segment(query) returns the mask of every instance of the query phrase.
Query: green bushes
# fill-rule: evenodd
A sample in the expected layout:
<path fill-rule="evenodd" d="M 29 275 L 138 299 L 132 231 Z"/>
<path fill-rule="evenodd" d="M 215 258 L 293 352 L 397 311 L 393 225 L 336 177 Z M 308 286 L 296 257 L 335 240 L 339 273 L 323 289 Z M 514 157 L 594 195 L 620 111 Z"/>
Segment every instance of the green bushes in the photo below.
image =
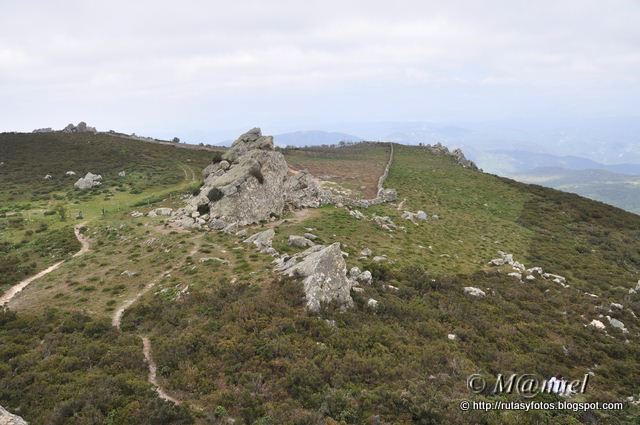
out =
<path fill-rule="evenodd" d="M 141 343 L 137 337 L 120 334 L 105 320 L 95 320 L 81 314 L 68 314 L 52 311 L 47 311 L 31 316 L 0 310 L 0 365 L 7 365 L 7 369 L 0 367 L 0 400 L 3 406 L 13 411 L 18 411 L 30 423 L 65 424 L 85 425 L 98 423 L 123 424 L 192 424 L 193 420 L 187 411 L 159 399 L 146 381 L 147 368 L 141 353 Z"/>

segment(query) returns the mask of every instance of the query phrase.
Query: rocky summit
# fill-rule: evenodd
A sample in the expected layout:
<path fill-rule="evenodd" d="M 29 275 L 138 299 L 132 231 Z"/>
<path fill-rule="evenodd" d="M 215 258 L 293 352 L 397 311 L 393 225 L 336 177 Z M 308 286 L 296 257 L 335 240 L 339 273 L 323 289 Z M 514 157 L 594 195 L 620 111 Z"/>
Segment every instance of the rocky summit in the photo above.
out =
<path fill-rule="evenodd" d="M 283 154 L 274 150 L 273 137 L 263 136 L 259 128 L 254 128 L 240 136 L 223 156 L 204 169 L 203 174 L 204 182 L 199 191 L 186 206 L 175 213 L 174 221 L 185 227 L 199 227 L 208 222 L 209 228 L 221 230 L 230 225 L 242 226 L 257 223 L 281 216 L 284 211 L 298 208 L 315 207 L 330 202 L 330 198 L 321 188 L 318 180 L 307 172 L 290 173 L 289 168 Z"/>

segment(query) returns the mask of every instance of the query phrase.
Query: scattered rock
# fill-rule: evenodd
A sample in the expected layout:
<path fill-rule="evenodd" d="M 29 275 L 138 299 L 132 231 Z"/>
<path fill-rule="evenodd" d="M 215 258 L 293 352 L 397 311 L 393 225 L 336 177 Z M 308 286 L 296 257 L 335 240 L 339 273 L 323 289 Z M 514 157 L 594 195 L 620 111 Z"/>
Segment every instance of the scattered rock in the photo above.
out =
<path fill-rule="evenodd" d="M 365 219 L 366 217 L 363 213 L 358 210 L 349 210 L 349 214 L 353 217 L 359 220 Z"/>
<path fill-rule="evenodd" d="M 610 308 L 611 310 L 616 309 L 623 310 L 624 308 L 622 304 L 616 303 L 611 303 Z"/>
<path fill-rule="evenodd" d="M 126 172 L 124 170 L 119 172 L 118 171 L 118 176 L 120 177 L 124 177 L 126 176 Z"/>
<path fill-rule="evenodd" d="M 367 305 L 369 308 L 376 309 L 378 306 L 379 302 L 376 300 L 372 298 L 371 298 L 367 301 Z"/>
<path fill-rule="evenodd" d="M 138 211 L 134 211 L 130 213 L 130 215 L 131 217 L 136 218 L 144 216 L 144 213 Z"/>
<path fill-rule="evenodd" d="M 628 331 L 625 326 L 624 323 L 617 319 L 613 318 L 609 316 L 606 316 L 606 317 L 612 327 L 619 329 L 624 333 L 628 333 Z"/>
<path fill-rule="evenodd" d="M 452 341 L 455 340 L 456 340 L 457 336 L 454 334 L 449 334 L 448 333 L 447 338 Z"/>
<path fill-rule="evenodd" d="M 153 210 L 148 213 L 148 217 L 167 216 L 171 216 L 173 211 L 171 208 L 165 207 L 160 207 L 162 208 L 157 208 Z"/>
<path fill-rule="evenodd" d="M 309 247 L 315 245 L 315 243 L 311 240 L 306 238 L 306 237 L 294 235 L 290 235 L 288 238 L 288 245 L 294 247 L 300 248 L 304 248 Z"/>
<path fill-rule="evenodd" d="M 101 185 L 102 176 L 98 175 L 88 172 L 85 176 L 77 180 L 74 185 L 77 189 L 82 190 L 87 190 Z"/>
<path fill-rule="evenodd" d="M 482 290 L 478 288 L 474 287 L 464 287 L 464 292 L 465 294 L 477 297 L 485 297 L 486 293 Z"/>
<path fill-rule="evenodd" d="M 65 174 L 65 176 L 74 176 L 77 174 L 73 171 L 66 171 Z"/>
<path fill-rule="evenodd" d="M 45 175 L 43 179 L 46 180 L 52 180 L 53 178 L 53 176 L 49 174 Z"/>
<path fill-rule="evenodd" d="M 372 281 L 372 275 L 370 271 L 366 270 L 365 270 L 356 277 L 355 279 L 359 282 L 364 284 L 371 285 Z"/>
<path fill-rule="evenodd" d="M 257 249 L 261 252 L 265 253 L 272 248 L 272 240 L 275 235 L 275 231 L 272 229 L 267 229 L 267 230 L 257 233 L 244 240 L 243 242 L 246 243 L 255 245 Z"/>
<path fill-rule="evenodd" d="M 133 271 L 126 270 L 122 272 L 121 275 L 126 275 L 128 277 L 133 277 L 138 275 L 138 273 Z"/>
<path fill-rule="evenodd" d="M 374 257 L 373 257 L 372 261 L 376 263 L 387 261 L 389 259 L 385 256 L 376 256 Z"/>
<path fill-rule="evenodd" d="M 402 219 L 408 220 L 414 223 L 415 225 L 417 219 L 423 221 L 427 220 L 427 216 L 426 212 L 422 211 L 412 212 L 408 211 L 404 211 L 402 215 Z"/>
<path fill-rule="evenodd" d="M 595 327 L 596 329 L 603 330 L 605 329 L 605 325 L 600 321 L 595 319 L 589 323 L 589 326 Z"/>
<path fill-rule="evenodd" d="M 360 253 L 361 256 L 368 257 L 368 256 L 372 255 L 372 250 L 368 248 L 365 248 L 361 250 Z"/>
<path fill-rule="evenodd" d="M 378 216 L 374 214 L 371 219 L 380 227 L 385 230 L 389 231 L 393 231 L 399 229 L 391 219 L 390 217 L 386 216 Z"/>
<path fill-rule="evenodd" d="M 314 241 L 312 240 L 316 240 L 318 237 L 315 235 L 311 233 L 304 233 L 303 236 L 308 239 Z"/>

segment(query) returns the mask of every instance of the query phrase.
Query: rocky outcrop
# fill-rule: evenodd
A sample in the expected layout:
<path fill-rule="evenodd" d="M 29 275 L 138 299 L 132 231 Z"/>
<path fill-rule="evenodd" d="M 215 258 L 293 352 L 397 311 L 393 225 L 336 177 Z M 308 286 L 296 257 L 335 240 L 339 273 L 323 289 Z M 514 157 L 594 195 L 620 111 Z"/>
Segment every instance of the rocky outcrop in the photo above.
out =
<path fill-rule="evenodd" d="M 204 183 L 198 194 L 191 199 L 186 208 L 178 212 L 183 216 L 189 216 L 195 219 L 206 214 L 210 228 L 224 228 L 221 223 L 234 224 L 240 226 L 266 221 L 282 215 L 285 210 L 306 207 L 318 207 L 321 203 L 321 190 L 317 181 L 307 173 L 288 175 L 288 166 L 282 154 L 274 150 L 272 136 L 262 136 L 260 129 L 254 128 L 237 139 L 219 161 L 210 165 L 203 171 Z"/>
<path fill-rule="evenodd" d="M 95 127 L 91 127 L 86 125 L 86 123 L 82 121 L 80 122 L 79 122 L 77 126 L 71 123 L 66 126 L 62 131 L 64 133 L 91 133 L 95 134 L 97 131 Z"/>
<path fill-rule="evenodd" d="M 317 179 L 306 171 L 290 172 L 284 156 L 274 149 L 272 136 L 263 136 L 259 128 L 254 128 L 239 137 L 226 152 L 203 170 L 204 182 L 197 194 L 190 199 L 185 207 L 175 211 L 173 222 L 185 227 L 199 227 L 204 219 L 210 229 L 221 230 L 231 225 L 241 226 L 273 220 L 287 211 L 302 208 L 314 208 L 326 204 L 339 204 L 366 207 L 374 204 L 393 201 L 398 197 L 395 189 L 386 189 L 381 186 L 390 168 L 392 155 L 379 184 L 378 196 L 373 200 L 353 200 L 335 195 L 329 190 L 322 187 Z"/>
<path fill-rule="evenodd" d="M 0 405 L 0 425 L 29 425 L 26 421 L 20 417 L 9 412 Z"/>
<path fill-rule="evenodd" d="M 558 284 L 564 288 L 568 288 L 569 286 L 566 282 L 566 278 L 560 275 L 548 273 L 545 273 L 541 267 L 532 267 L 527 269 L 523 264 L 515 260 L 513 254 L 509 254 L 502 251 L 498 251 L 499 257 L 491 260 L 488 264 L 492 266 L 510 266 L 513 271 L 507 274 L 510 276 L 515 277 L 519 280 L 525 279 L 527 281 L 534 281 L 538 276 L 546 280 L 550 280 Z"/>
<path fill-rule="evenodd" d="M 87 190 L 97 186 L 101 185 L 102 176 L 98 175 L 88 172 L 85 176 L 77 180 L 74 185 L 77 189 L 83 190 Z"/>
<path fill-rule="evenodd" d="M 49 133 L 54 131 L 52 128 L 48 127 L 46 128 L 41 128 L 35 129 L 31 132 L 34 133 Z"/>
<path fill-rule="evenodd" d="M 455 161 L 457 163 L 463 167 L 468 168 L 474 170 L 479 170 L 476 164 L 472 161 L 467 159 L 461 149 L 456 149 L 451 151 L 445 146 L 440 143 L 433 145 L 429 145 L 429 144 L 422 146 L 431 152 L 437 155 L 444 155 L 451 156 Z"/>
<path fill-rule="evenodd" d="M 353 306 L 353 301 L 350 294 L 353 283 L 347 276 L 347 269 L 339 243 L 326 246 L 316 245 L 299 254 L 292 257 L 279 259 L 276 268 L 282 273 L 289 276 L 300 276 L 303 281 L 307 309 L 312 312 L 318 312 L 323 304 L 335 303 L 342 308 L 348 308 Z"/>

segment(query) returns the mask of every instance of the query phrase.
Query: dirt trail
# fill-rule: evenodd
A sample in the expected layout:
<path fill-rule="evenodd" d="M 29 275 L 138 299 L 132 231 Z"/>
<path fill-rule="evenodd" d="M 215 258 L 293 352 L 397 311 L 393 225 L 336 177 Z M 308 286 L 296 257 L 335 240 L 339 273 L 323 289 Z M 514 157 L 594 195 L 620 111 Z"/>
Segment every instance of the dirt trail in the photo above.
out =
<path fill-rule="evenodd" d="M 0 306 L 8 305 L 13 298 L 30 284 L 34 281 L 48 274 L 57 269 L 65 263 L 65 260 L 58 262 L 34 275 L 23 280 L 6 291 L 0 298 Z M 83 227 L 85 223 L 83 223 L 75 226 L 74 232 L 76 237 L 81 244 L 81 249 L 72 256 L 77 257 L 89 251 L 90 245 L 88 238 L 81 234 L 79 230 Z"/>
<path fill-rule="evenodd" d="M 179 400 L 170 396 L 160 385 L 157 380 L 157 366 L 152 356 L 151 343 L 150 339 L 145 336 L 142 337 L 143 345 L 143 353 L 148 365 L 149 371 L 148 378 L 148 382 L 154 386 L 160 398 L 175 404 L 180 404 Z M 162 272 L 158 278 L 148 284 L 134 296 L 123 303 L 115 312 L 112 317 L 112 325 L 120 331 L 121 322 L 124 312 L 146 293 L 155 286 L 160 279 L 172 270 L 172 268 Z M 202 236 L 196 239 L 193 247 L 188 254 L 189 257 L 195 255 L 200 249 L 202 245 Z"/>
<path fill-rule="evenodd" d="M 148 382 L 153 384 L 160 398 L 173 403 L 177 405 L 181 402 L 167 394 L 157 381 L 157 366 L 153 358 L 152 353 L 151 343 L 149 338 L 145 336 L 146 337 L 142 337 L 143 345 L 143 353 L 149 367 Z"/>
<path fill-rule="evenodd" d="M 140 291 L 133 297 L 125 301 L 114 313 L 112 317 L 112 325 L 119 330 L 120 328 L 122 317 L 125 311 L 132 305 L 143 295 L 155 286 L 156 282 L 154 281 L 148 284 Z"/>

